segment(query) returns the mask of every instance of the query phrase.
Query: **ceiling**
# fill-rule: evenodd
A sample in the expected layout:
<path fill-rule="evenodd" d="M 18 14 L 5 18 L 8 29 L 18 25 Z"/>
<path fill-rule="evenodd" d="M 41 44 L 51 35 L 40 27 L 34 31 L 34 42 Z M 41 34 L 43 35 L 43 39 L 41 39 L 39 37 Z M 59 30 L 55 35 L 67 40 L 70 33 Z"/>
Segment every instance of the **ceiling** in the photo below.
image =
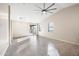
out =
<path fill-rule="evenodd" d="M 34 5 L 40 6 L 38 7 L 43 7 L 43 3 L 16 3 L 14 4 L 10 4 L 11 6 L 11 20 L 23 21 L 26 22 L 39 23 L 46 18 L 54 14 L 60 10 L 64 8 L 68 7 L 72 5 L 74 5 L 74 3 L 57 3 L 53 6 L 50 8 L 52 8 L 56 7 L 57 9 L 58 10 L 53 10 L 53 13 L 52 14 L 48 13 L 47 15 L 43 14 L 45 15 L 41 15 L 41 12 L 35 11 L 33 10 L 40 10 Z M 52 4 L 50 3 L 46 3 L 46 7 L 47 7 Z"/>

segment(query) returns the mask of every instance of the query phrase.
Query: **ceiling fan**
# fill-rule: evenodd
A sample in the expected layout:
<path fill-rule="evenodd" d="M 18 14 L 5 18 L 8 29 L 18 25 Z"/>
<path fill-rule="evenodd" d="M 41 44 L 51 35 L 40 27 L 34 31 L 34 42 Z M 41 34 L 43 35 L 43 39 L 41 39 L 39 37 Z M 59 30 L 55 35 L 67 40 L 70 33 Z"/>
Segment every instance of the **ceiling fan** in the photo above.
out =
<path fill-rule="evenodd" d="M 56 10 L 57 8 L 51 8 L 53 6 L 55 5 L 55 3 L 53 3 L 50 5 L 47 8 L 45 3 L 43 4 L 43 8 L 40 7 L 36 5 L 37 8 L 40 10 L 35 10 L 35 11 L 40 11 L 41 12 L 41 16 L 42 14 L 47 14 L 47 13 L 54 13 L 50 11 Z M 50 9 L 51 8 L 51 9 Z"/>

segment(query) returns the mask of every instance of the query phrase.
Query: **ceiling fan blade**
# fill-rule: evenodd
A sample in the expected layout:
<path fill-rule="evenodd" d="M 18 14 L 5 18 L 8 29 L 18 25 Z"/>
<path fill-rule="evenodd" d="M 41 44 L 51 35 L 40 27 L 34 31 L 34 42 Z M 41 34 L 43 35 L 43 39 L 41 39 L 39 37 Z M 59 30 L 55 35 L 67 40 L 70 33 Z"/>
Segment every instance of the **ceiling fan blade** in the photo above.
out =
<path fill-rule="evenodd" d="M 51 8 L 53 9 L 49 9 L 46 11 L 54 10 L 58 9 L 56 8 Z"/>
<path fill-rule="evenodd" d="M 45 9 L 48 9 L 54 5 L 56 4 L 54 3 L 52 4 Z"/>
<path fill-rule="evenodd" d="M 45 4 L 44 2 L 43 7 L 45 10 Z"/>
<path fill-rule="evenodd" d="M 36 7 L 42 10 L 42 8 L 36 5 L 35 4 Z"/>
<path fill-rule="evenodd" d="M 40 10 L 32 10 L 35 11 L 42 11 Z"/>
<path fill-rule="evenodd" d="M 46 12 L 49 13 L 54 13 L 52 12 Z"/>

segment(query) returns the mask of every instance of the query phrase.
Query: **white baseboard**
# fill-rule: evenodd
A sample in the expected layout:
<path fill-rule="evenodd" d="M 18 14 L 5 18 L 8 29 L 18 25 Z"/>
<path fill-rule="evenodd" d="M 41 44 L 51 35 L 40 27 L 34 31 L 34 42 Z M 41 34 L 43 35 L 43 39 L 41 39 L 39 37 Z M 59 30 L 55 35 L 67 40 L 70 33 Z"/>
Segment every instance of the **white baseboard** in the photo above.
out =
<path fill-rule="evenodd" d="M 79 45 L 79 43 L 74 42 L 61 39 L 55 39 L 61 41 L 72 44 L 77 45 Z"/>
<path fill-rule="evenodd" d="M 46 37 L 47 38 L 57 40 L 68 43 L 76 45 L 79 45 L 79 43 L 74 42 L 66 40 L 61 39 L 57 39 Z M 45 36 L 40 35 L 40 36 L 45 37 Z"/>

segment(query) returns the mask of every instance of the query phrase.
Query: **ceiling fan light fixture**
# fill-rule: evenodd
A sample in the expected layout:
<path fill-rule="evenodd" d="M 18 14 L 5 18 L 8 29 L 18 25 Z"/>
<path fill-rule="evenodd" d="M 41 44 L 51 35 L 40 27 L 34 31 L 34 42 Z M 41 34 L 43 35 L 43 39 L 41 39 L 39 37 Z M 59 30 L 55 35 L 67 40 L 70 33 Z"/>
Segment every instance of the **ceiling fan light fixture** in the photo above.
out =
<path fill-rule="evenodd" d="M 47 11 L 43 11 L 43 14 L 47 13 L 45 12 Z"/>
<path fill-rule="evenodd" d="M 55 3 L 53 3 L 46 8 L 46 4 L 44 2 L 43 7 L 44 8 L 39 7 L 40 10 L 41 8 L 40 12 L 41 10 L 42 14 L 46 14 L 51 13 L 53 13 L 49 11 L 55 10 L 58 8 L 54 8 L 50 9 L 51 7 L 55 5 Z"/>

